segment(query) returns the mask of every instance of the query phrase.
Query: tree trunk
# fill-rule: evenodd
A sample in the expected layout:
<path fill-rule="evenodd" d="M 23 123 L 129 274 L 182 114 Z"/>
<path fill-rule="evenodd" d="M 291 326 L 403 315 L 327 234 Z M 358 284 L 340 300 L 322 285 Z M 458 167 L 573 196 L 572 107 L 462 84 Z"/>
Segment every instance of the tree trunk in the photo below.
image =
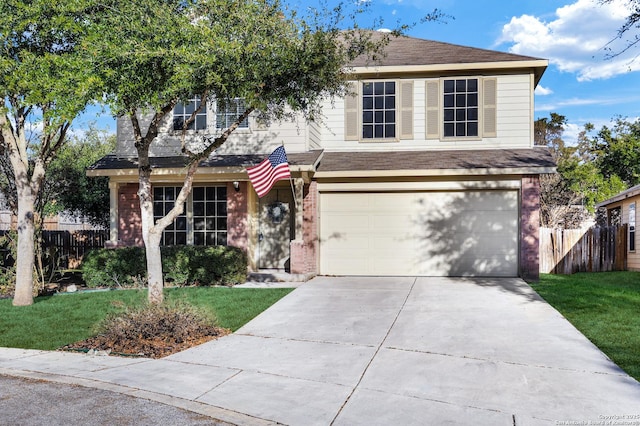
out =
<path fill-rule="evenodd" d="M 145 246 L 145 252 L 147 265 L 148 293 L 148 299 L 151 304 L 161 304 L 163 301 L 163 291 L 164 285 L 160 245 L 162 234 L 154 224 L 153 198 L 151 191 L 150 173 L 139 173 L 139 195 L 141 212 L 142 232 L 143 239 Z"/>
<path fill-rule="evenodd" d="M 18 199 L 17 248 L 15 293 L 13 301 L 13 306 L 25 306 L 33 304 L 33 278 L 35 249 L 34 236 L 35 231 L 34 222 L 34 213 L 35 197 L 31 192 L 30 188 L 18 188 Z"/>
<path fill-rule="evenodd" d="M 156 238 L 153 234 L 150 238 L 145 239 L 145 250 L 147 266 L 148 280 L 148 299 L 149 303 L 157 305 L 161 304 L 164 299 L 163 292 L 164 284 L 162 266 L 162 261 L 160 247 L 160 238 Z"/>

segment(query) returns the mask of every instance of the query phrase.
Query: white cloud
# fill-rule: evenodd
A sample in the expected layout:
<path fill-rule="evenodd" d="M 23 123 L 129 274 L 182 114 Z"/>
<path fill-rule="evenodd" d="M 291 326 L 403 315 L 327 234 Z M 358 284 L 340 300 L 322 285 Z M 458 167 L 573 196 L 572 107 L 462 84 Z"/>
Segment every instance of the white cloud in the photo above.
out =
<path fill-rule="evenodd" d="M 552 89 L 544 87 L 540 85 L 538 85 L 535 90 L 535 95 L 542 96 L 544 96 L 549 95 L 554 93 Z"/>
<path fill-rule="evenodd" d="M 572 146 L 577 145 L 578 141 L 578 136 L 580 132 L 584 129 L 584 125 L 581 125 L 573 123 L 566 123 L 562 138 L 567 145 Z"/>
<path fill-rule="evenodd" d="M 614 96 L 608 97 L 595 96 L 597 97 L 585 98 L 576 98 L 576 97 L 564 99 L 559 98 L 554 101 L 548 101 L 545 103 L 536 103 L 535 110 L 538 111 L 556 111 L 568 107 L 578 107 L 583 106 L 596 105 L 604 107 L 617 105 L 621 105 L 621 103 L 632 104 L 640 102 L 640 97 L 636 96 L 631 96 L 625 97 L 621 102 L 621 99 Z"/>
<path fill-rule="evenodd" d="M 609 47 L 613 53 L 621 51 L 626 44 L 625 40 L 617 40 L 609 44 L 630 13 L 625 0 L 615 0 L 611 3 L 601 4 L 596 0 L 578 0 L 573 3 L 557 9 L 553 20 L 547 22 L 538 17 L 527 15 L 512 18 L 508 24 L 504 25 L 498 44 L 511 43 L 510 52 L 549 59 L 560 71 L 576 73 L 579 81 L 608 78 L 631 71 L 640 71 L 640 61 L 635 57 L 639 54 L 636 48 L 607 61 L 605 47 Z M 638 29 L 632 29 L 637 32 L 627 34 L 626 40 L 638 33 Z"/>

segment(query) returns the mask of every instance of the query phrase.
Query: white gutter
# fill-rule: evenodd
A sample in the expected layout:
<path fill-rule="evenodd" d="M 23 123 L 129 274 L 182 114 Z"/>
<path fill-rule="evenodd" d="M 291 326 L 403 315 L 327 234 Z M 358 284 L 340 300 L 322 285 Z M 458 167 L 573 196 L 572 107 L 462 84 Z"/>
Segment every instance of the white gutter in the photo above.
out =
<path fill-rule="evenodd" d="M 425 169 L 403 170 L 371 170 L 349 171 L 337 171 L 315 172 L 314 179 L 351 178 L 380 178 L 403 177 L 422 177 L 445 176 L 495 175 L 516 175 L 539 174 L 548 174 L 557 172 L 555 167 L 525 167 L 521 168 L 484 168 L 462 169 Z"/>

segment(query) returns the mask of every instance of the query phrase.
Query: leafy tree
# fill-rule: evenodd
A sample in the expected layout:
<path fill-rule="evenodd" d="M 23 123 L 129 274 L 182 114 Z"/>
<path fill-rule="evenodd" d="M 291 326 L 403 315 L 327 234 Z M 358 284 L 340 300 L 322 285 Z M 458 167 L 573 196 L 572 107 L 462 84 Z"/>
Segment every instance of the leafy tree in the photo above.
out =
<path fill-rule="evenodd" d="M 264 119 L 286 119 L 300 113 L 307 118 L 316 117 L 323 99 L 346 94 L 347 84 L 346 64 L 357 56 L 378 54 L 391 35 L 356 29 L 345 31 L 341 29 L 349 12 L 343 5 L 309 14 L 305 19 L 287 8 L 278 0 L 198 0 L 190 2 L 179 0 L 142 0 L 134 2 L 107 0 L 92 18 L 98 30 L 91 46 L 95 50 L 96 66 L 106 84 L 106 99 L 115 114 L 127 117 L 133 129 L 139 164 L 139 195 L 148 274 L 150 303 L 161 303 L 163 284 L 160 247 L 162 232 L 182 210 L 199 163 L 224 143 L 241 122 L 256 110 Z M 207 99 L 226 100 L 243 97 L 246 108 L 229 127 L 211 139 L 204 139 L 198 147 L 185 143 L 185 130 L 182 134 L 182 147 L 189 164 L 185 171 L 185 178 L 174 208 L 164 217 L 154 222 L 149 150 L 159 131 L 159 127 L 179 101 L 189 99 L 194 95 Z M 142 112 L 149 113 L 150 120 L 141 121 Z M 440 15 L 435 12 L 425 19 L 435 19 Z M 196 110 L 188 121 L 195 119 Z"/>
<path fill-rule="evenodd" d="M 47 170 L 44 187 L 39 202 L 44 215 L 52 215 L 65 211 L 84 218 L 94 225 L 109 228 L 109 211 L 110 201 L 109 196 L 108 177 L 87 177 L 86 169 L 92 164 L 115 149 L 116 141 L 116 136 L 97 129 L 93 124 L 85 134 L 72 137 L 69 141 L 60 151 Z"/>
<path fill-rule="evenodd" d="M 0 89 L 3 101 L 0 107 L 0 153 L 6 157 L 10 170 L 5 172 L 13 176 L 15 198 L 17 210 L 18 230 L 16 286 L 13 304 L 17 306 L 33 304 L 34 235 L 35 203 L 42 186 L 47 168 L 65 142 L 72 121 L 92 97 L 93 80 L 87 73 L 91 69 L 86 67 L 79 53 L 87 28 L 87 22 L 84 18 L 86 10 L 82 0 L 65 1 L 33 0 L 3 0 L 0 4 Z"/>
<path fill-rule="evenodd" d="M 538 146 L 545 146 L 549 148 L 556 162 L 561 162 L 571 156 L 575 149 L 574 147 L 567 147 L 562 137 L 567 123 L 567 120 L 565 116 L 552 112 L 549 118 L 544 117 L 537 119 L 534 123 L 534 144 Z"/>
<path fill-rule="evenodd" d="M 552 112 L 549 118 L 538 119 L 534 124 L 535 144 L 549 147 L 557 163 L 557 175 L 542 175 L 541 180 L 541 225 L 545 227 L 574 228 L 578 227 L 594 212 L 595 204 L 625 189 L 626 185 L 617 173 L 613 173 L 604 166 L 609 163 L 601 159 L 609 157 L 608 149 L 588 137 L 588 133 L 593 130 L 593 126 L 588 123 L 580 134 L 577 146 L 567 146 L 562 137 L 567 122 L 566 117 Z"/>
<path fill-rule="evenodd" d="M 607 58 L 613 58 L 640 44 L 640 34 L 636 33 L 631 35 L 629 39 L 625 41 L 626 45 L 621 50 L 615 51 L 608 46 L 616 40 L 621 40 L 628 35 L 636 30 L 640 29 L 640 0 L 626 0 L 626 4 L 629 10 L 629 14 L 625 22 L 618 30 L 616 35 L 607 45 L 605 48 L 608 52 Z M 600 4 L 608 4 L 618 0 L 600 0 Z"/>
<path fill-rule="evenodd" d="M 585 132 L 583 140 L 588 159 L 595 162 L 604 177 L 618 176 L 627 186 L 633 186 L 640 183 L 640 118 L 633 122 L 618 116 L 612 129 L 603 126 L 594 137 L 589 138 Z M 593 125 L 586 129 L 593 130 Z"/>
<path fill-rule="evenodd" d="M 572 183 L 563 173 L 571 162 L 575 162 L 574 157 L 577 148 L 567 146 L 562 138 L 567 121 L 565 116 L 552 112 L 549 117 L 539 118 L 534 123 L 534 144 L 538 146 L 545 146 L 549 148 L 558 167 L 558 173 L 542 175 L 541 181 L 540 216 L 541 226 L 551 228 L 565 228 L 569 229 L 579 227 L 588 214 L 582 205 L 583 196 L 571 188 Z"/>

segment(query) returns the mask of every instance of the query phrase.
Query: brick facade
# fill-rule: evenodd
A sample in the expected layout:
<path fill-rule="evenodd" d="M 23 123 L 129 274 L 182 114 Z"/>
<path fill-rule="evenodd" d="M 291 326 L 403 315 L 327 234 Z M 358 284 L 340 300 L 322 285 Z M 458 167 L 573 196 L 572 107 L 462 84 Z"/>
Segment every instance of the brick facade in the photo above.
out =
<path fill-rule="evenodd" d="M 303 241 L 292 241 L 290 248 L 291 263 L 290 270 L 291 274 L 312 274 L 317 273 L 318 269 L 318 205 L 318 198 L 317 183 L 314 181 L 309 184 L 304 186 L 303 195 L 303 223 L 302 227 Z"/>
<path fill-rule="evenodd" d="M 137 193 L 138 189 L 138 183 L 127 183 L 119 186 L 118 191 L 118 245 L 127 246 L 143 246 L 142 229 L 139 198 Z"/>
<path fill-rule="evenodd" d="M 239 190 L 236 191 L 231 181 L 227 185 L 227 227 L 228 231 L 227 238 L 227 245 L 236 247 L 242 249 L 247 252 L 249 248 L 248 229 L 248 182 L 239 182 Z"/>
<path fill-rule="evenodd" d="M 521 185 L 520 233 L 520 268 L 519 275 L 526 280 L 535 281 L 539 280 L 539 229 L 540 189 L 540 179 L 539 175 L 522 176 Z"/>

